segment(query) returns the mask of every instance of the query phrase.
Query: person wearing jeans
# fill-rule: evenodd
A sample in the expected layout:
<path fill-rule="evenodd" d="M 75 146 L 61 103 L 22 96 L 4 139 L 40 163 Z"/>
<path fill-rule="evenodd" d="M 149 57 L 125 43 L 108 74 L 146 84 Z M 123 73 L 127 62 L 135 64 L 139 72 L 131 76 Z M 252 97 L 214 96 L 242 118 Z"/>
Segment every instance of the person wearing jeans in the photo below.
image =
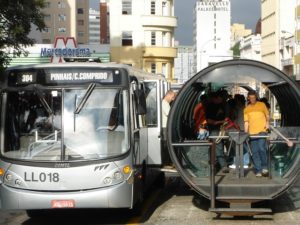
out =
<path fill-rule="evenodd" d="M 263 102 L 259 102 L 255 91 L 248 91 L 248 99 L 249 103 L 244 110 L 245 132 L 248 132 L 252 136 L 261 136 L 266 134 L 266 132 L 269 128 L 269 112 L 266 106 Z M 256 176 L 259 177 L 264 176 L 268 176 L 269 172 L 267 166 L 267 151 L 266 138 L 257 137 L 251 139 L 251 143 L 252 157 L 255 169 Z"/>

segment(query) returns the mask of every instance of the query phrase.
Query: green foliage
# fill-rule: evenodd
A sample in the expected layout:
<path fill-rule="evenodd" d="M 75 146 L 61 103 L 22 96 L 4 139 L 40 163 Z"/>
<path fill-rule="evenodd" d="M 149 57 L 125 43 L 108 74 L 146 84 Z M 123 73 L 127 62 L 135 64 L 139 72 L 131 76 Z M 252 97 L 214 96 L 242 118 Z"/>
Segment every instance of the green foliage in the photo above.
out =
<path fill-rule="evenodd" d="M 44 0 L 0 0 L 0 66 L 0 70 L 6 67 L 10 61 L 9 54 L 12 54 L 14 57 L 22 54 L 26 54 L 25 47 L 34 44 L 34 40 L 28 37 L 29 32 L 30 33 L 32 24 L 36 25 L 37 29 L 41 31 L 45 26 L 44 19 L 44 15 L 41 11 L 45 4 Z M 10 52 L 7 50 L 10 49 Z"/>
<path fill-rule="evenodd" d="M 238 42 L 232 47 L 231 51 L 232 49 L 233 53 L 234 58 L 239 58 L 240 54 L 240 42 Z"/>

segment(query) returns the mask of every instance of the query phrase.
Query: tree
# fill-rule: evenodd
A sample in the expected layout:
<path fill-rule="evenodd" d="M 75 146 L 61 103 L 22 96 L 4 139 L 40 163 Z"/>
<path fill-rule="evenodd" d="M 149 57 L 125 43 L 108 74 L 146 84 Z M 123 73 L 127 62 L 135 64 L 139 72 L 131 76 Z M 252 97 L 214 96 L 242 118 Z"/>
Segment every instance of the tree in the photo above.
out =
<path fill-rule="evenodd" d="M 31 25 L 34 24 L 40 32 L 45 28 L 44 15 L 41 11 L 45 4 L 44 0 L 0 0 L 0 66 L 0 70 L 6 67 L 11 59 L 10 58 L 10 53 L 14 57 L 22 54 L 26 54 L 25 47 L 29 46 L 34 44 L 34 40 L 28 37 L 31 30 Z M 10 52 L 7 50 L 10 49 Z"/>
<path fill-rule="evenodd" d="M 240 57 L 240 41 L 238 41 L 231 49 L 233 52 L 233 58 L 236 59 Z"/>

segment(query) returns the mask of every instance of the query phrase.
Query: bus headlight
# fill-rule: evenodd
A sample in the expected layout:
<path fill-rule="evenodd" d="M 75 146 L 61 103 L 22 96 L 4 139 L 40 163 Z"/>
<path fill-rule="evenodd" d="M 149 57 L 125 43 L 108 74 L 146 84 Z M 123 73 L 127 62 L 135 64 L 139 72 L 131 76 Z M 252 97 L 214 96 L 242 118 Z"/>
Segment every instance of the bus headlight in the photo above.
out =
<path fill-rule="evenodd" d="M 20 186 L 22 184 L 21 180 L 17 179 L 16 178 L 15 183 L 16 185 Z"/>
<path fill-rule="evenodd" d="M 106 177 L 103 181 L 103 183 L 107 185 L 107 184 L 111 184 L 112 183 L 112 179 L 110 177 Z"/>
<path fill-rule="evenodd" d="M 114 179 L 118 180 L 122 178 L 122 175 L 120 171 L 116 171 L 113 176 L 114 178 Z"/>
<path fill-rule="evenodd" d="M 5 178 L 7 181 L 11 181 L 13 179 L 13 175 L 8 173 L 5 177 Z"/>

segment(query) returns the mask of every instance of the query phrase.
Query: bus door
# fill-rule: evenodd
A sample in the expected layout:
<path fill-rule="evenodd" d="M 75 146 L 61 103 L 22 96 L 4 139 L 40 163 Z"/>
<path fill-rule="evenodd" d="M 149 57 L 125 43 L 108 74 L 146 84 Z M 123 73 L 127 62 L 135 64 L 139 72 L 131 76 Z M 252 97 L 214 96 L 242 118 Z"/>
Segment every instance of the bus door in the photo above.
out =
<path fill-rule="evenodd" d="M 161 132 L 161 111 L 162 89 L 162 81 L 156 80 L 154 81 L 144 81 L 146 100 L 147 111 L 146 118 L 146 124 L 148 128 L 148 164 L 153 165 L 162 165 L 161 152 L 161 143 L 162 139 Z"/>
<path fill-rule="evenodd" d="M 132 119 L 133 117 L 132 124 L 133 130 L 134 152 L 134 164 L 136 165 L 140 165 L 147 162 L 148 148 L 147 144 L 148 142 L 147 138 L 148 138 L 145 120 L 146 107 L 144 89 L 142 84 L 136 85 L 138 84 L 133 84 L 133 85 L 132 89 L 135 96 L 132 95 L 131 99 L 133 108 L 132 111 Z"/>

